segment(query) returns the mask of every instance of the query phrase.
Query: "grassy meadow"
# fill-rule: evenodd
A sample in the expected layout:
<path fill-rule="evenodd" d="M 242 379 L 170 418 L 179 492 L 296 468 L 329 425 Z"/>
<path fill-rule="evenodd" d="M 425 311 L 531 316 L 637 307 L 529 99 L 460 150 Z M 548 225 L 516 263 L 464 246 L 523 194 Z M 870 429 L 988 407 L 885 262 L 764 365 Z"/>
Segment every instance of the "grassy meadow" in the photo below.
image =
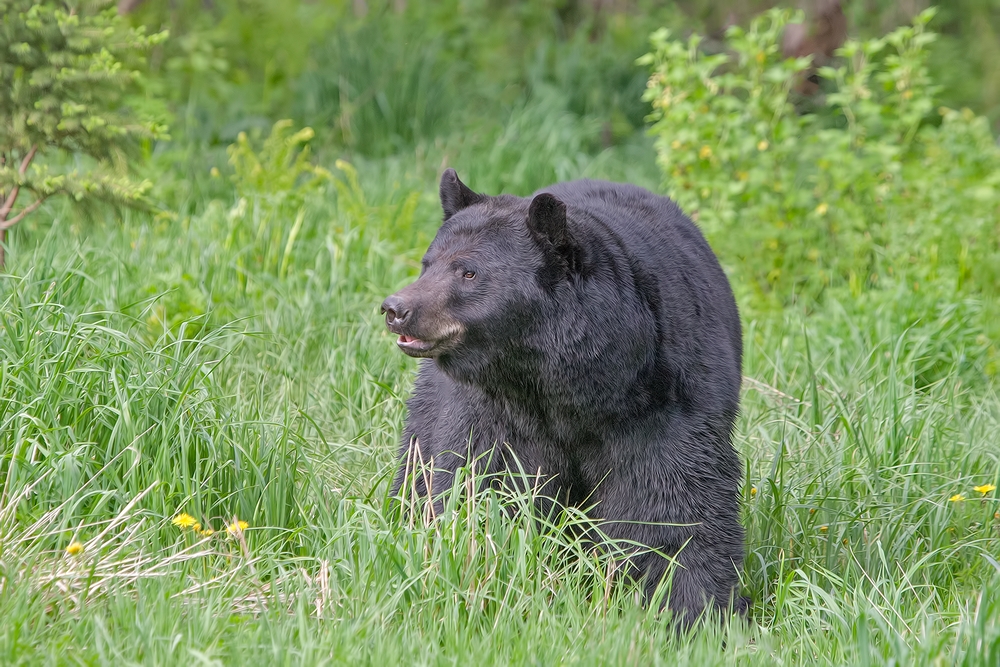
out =
<path fill-rule="evenodd" d="M 977 114 L 944 109 L 932 81 L 892 89 L 873 111 L 869 97 L 838 97 L 807 126 L 795 125 L 794 68 L 784 68 L 764 25 L 731 49 L 750 54 L 746 81 L 778 83 L 756 108 L 737 90 L 733 103 L 701 108 L 697 90 L 719 90 L 675 53 L 634 64 L 669 13 L 614 18 L 598 32 L 565 29 L 548 42 L 546 15 L 411 14 L 374 13 L 363 19 L 318 20 L 324 3 L 307 3 L 259 38 L 289 61 L 260 67 L 254 49 L 217 37 L 237 17 L 208 27 L 152 4 L 130 21 L 175 21 L 166 50 L 151 57 L 151 91 L 168 99 L 175 139 L 150 148 L 139 173 L 153 181 L 157 212 L 115 212 L 89 219 L 55 198 L 11 232 L 0 295 L 0 663 L 14 665 L 438 665 L 1000 665 L 1000 150 Z M 546 527 L 506 509 L 531 500 L 483 492 L 468 503 L 451 496 L 441 517 L 395 515 L 386 498 L 416 364 L 398 351 L 377 310 L 383 298 L 413 279 L 441 217 L 435 188 L 442 167 L 452 165 L 473 189 L 524 195 L 553 181 L 584 177 L 629 181 L 675 196 L 696 216 L 731 277 L 746 332 L 743 405 L 735 441 L 747 468 L 742 507 L 748 538 L 742 588 L 753 600 L 750 623 L 735 620 L 680 637 L 628 587 L 613 585 L 614 558 L 586 551 L 565 529 L 585 519 L 569 512 Z M 689 83 L 692 123 L 646 128 L 659 93 L 641 100 L 648 77 L 662 65 L 665 80 Z M 904 37 L 866 55 L 872 82 L 900 81 L 894 62 L 919 73 L 927 60 L 918 37 Z M 514 50 L 522 56 L 467 95 L 469 79 L 497 70 Z M 865 85 L 863 67 L 847 67 L 842 91 Z"/>

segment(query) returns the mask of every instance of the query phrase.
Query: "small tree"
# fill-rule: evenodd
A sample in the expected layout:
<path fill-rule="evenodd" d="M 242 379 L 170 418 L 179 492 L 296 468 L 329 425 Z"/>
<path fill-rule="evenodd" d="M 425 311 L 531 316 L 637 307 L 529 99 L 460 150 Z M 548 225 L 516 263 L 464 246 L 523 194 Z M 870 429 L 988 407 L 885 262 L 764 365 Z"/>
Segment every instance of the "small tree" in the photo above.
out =
<path fill-rule="evenodd" d="M 143 206 L 150 183 L 131 180 L 126 168 L 130 159 L 136 157 L 142 141 L 165 137 L 166 128 L 142 112 L 149 105 L 143 101 L 139 68 L 143 63 L 142 53 L 167 37 L 165 32 L 147 36 L 141 28 L 129 28 L 115 11 L 112 0 L 0 0 L 0 268 L 4 261 L 5 232 L 55 194 L 65 194 L 81 205 L 103 202 L 118 206 Z"/>

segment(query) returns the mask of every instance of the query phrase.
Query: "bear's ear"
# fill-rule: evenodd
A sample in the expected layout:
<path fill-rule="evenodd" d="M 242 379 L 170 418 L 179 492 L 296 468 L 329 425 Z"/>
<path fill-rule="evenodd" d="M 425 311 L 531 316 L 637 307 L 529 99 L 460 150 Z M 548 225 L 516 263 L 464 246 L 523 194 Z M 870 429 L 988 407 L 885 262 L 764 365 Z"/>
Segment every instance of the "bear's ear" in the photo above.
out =
<path fill-rule="evenodd" d="M 454 168 L 447 168 L 442 175 L 440 183 L 440 197 L 444 214 L 444 222 L 463 209 L 484 200 L 485 196 L 474 192 L 460 181 Z"/>
<path fill-rule="evenodd" d="M 568 229 L 566 204 L 550 193 L 540 193 L 534 197 L 530 203 L 527 220 L 528 229 L 546 252 L 555 256 L 564 267 L 572 271 L 577 270 L 580 258 L 578 249 Z"/>

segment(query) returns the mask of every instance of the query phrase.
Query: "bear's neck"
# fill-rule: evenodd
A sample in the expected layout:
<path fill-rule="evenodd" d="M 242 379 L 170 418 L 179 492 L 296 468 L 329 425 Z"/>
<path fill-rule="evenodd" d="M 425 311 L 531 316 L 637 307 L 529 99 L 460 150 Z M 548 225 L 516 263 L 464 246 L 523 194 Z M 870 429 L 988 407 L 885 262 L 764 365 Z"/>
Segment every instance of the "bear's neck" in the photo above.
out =
<path fill-rule="evenodd" d="M 503 414 L 549 439 L 569 443 L 585 442 L 594 434 L 606 433 L 609 428 L 624 429 L 658 407 L 661 402 L 654 395 L 655 358 L 650 350 L 624 350 L 620 347 L 587 360 L 542 354 L 536 349 L 513 350 L 489 360 L 476 367 L 451 365 L 444 359 L 438 366 L 454 380 L 474 390 L 499 414 Z"/>

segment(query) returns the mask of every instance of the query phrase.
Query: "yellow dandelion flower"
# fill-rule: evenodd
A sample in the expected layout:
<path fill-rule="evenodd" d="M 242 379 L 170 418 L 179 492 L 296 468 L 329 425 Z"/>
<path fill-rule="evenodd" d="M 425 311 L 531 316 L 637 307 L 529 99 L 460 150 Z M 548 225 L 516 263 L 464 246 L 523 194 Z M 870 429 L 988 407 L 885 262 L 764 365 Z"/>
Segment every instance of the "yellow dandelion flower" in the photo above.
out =
<path fill-rule="evenodd" d="M 203 530 L 199 530 L 199 534 L 204 537 L 208 537 L 214 534 L 214 530 L 210 528 L 206 528 Z"/>
<path fill-rule="evenodd" d="M 192 530 L 197 533 L 200 533 L 201 531 L 202 526 L 201 526 L 200 522 L 195 522 L 192 526 Z"/>
<path fill-rule="evenodd" d="M 180 513 L 172 520 L 172 524 L 182 529 L 190 528 L 198 523 L 194 517 L 186 513 Z"/>
<path fill-rule="evenodd" d="M 956 502 L 961 502 L 965 500 L 965 495 L 960 493 L 954 495 L 949 498 L 949 502 L 958 503 Z"/>
<path fill-rule="evenodd" d="M 828 211 L 829 207 L 827 203 L 823 202 L 818 205 L 815 210 L 817 214 L 821 216 L 825 215 Z"/>
<path fill-rule="evenodd" d="M 249 525 L 246 521 L 238 520 L 227 526 L 227 532 L 230 534 L 236 534 L 237 532 L 241 532 L 247 529 Z"/>
<path fill-rule="evenodd" d="M 67 546 L 65 550 L 69 555 L 74 556 L 78 555 L 84 551 L 84 546 L 81 542 L 74 540 Z"/>
<path fill-rule="evenodd" d="M 702 159 L 709 159 L 712 155 L 712 150 L 708 145 L 703 145 L 699 151 L 699 157 Z"/>
<path fill-rule="evenodd" d="M 750 490 L 750 494 L 752 497 L 757 495 L 758 491 L 756 487 L 754 485 Z"/>
<path fill-rule="evenodd" d="M 995 490 L 996 490 L 996 486 L 992 484 L 984 484 L 984 485 L 973 487 L 973 490 L 983 495 L 985 495 Z"/>
<path fill-rule="evenodd" d="M 820 532 L 822 532 L 824 533 L 828 531 L 828 526 L 826 525 L 821 525 L 819 528 Z"/>
<path fill-rule="evenodd" d="M 767 150 L 769 146 L 769 142 L 765 140 L 761 140 L 757 145 L 757 149 L 762 152 Z"/>

